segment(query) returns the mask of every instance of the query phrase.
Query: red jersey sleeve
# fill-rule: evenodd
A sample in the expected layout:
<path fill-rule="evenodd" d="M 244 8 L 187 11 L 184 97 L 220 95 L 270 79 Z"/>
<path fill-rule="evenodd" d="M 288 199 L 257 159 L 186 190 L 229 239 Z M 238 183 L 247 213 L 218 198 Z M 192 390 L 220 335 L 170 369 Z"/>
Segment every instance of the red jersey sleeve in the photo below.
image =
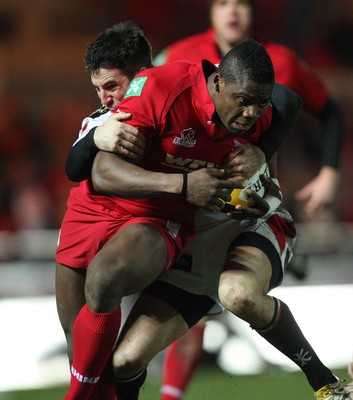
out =
<path fill-rule="evenodd" d="M 123 100 L 116 109 L 115 112 L 124 111 L 132 114 L 131 119 L 125 122 L 135 127 L 141 132 L 145 134 L 147 141 L 147 147 L 152 141 L 154 136 L 158 135 L 163 129 L 167 113 L 176 93 L 183 90 L 183 80 L 176 78 L 184 76 L 189 70 L 191 64 L 183 62 L 178 62 L 165 66 L 155 67 L 140 73 L 132 80 Z"/>
<path fill-rule="evenodd" d="M 149 73 L 143 74 L 142 73 L 132 80 L 123 100 L 113 112 L 126 112 L 132 114 L 131 119 L 123 121 L 137 128 L 140 132 L 145 134 L 147 148 L 153 139 L 153 135 L 157 132 L 160 125 L 160 116 L 162 112 L 163 104 L 160 100 L 160 91 L 155 91 L 154 88 L 156 87 L 157 83 L 156 79 L 151 79 Z"/>

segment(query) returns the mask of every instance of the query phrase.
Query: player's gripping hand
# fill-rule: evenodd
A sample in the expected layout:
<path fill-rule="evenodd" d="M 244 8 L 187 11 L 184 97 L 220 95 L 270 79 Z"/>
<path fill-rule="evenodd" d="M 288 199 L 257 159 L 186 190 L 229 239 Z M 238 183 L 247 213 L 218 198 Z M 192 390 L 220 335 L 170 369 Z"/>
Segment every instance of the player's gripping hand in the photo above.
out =
<path fill-rule="evenodd" d="M 131 126 L 120 121 L 128 120 L 131 116 L 130 113 L 119 112 L 110 116 L 108 120 L 101 125 L 97 127 L 94 133 L 94 141 L 97 147 L 101 150 L 115 153 L 134 160 L 138 160 L 143 154 L 145 146 L 145 136 L 132 126 Z"/>
<path fill-rule="evenodd" d="M 204 207 L 211 210 L 219 210 L 224 203 L 219 199 L 221 198 L 225 201 L 231 197 L 221 189 L 234 188 L 235 186 L 234 182 L 227 181 L 222 179 L 225 173 L 224 169 L 212 168 L 204 168 L 187 174 L 187 187 L 184 194 L 188 202 L 198 207 Z"/>
<path fill-rule="evenodd" d="M 236 205 L 233 211 L 226 212 L 227 216 L 232 219 L 243 220 L 260 218 L 270 211 L 271 205 L 268 201 L 269 198 L 277 199 L 277 204 L 281 204 L 282 196 L 279 186 L 270 178 L 262 174 L 260 178 L 266 190 L 266 194 L 263 198 L 259 196 L 256 192 L 250 189 L 247 189 L 247 193 L 253 200 L 255 204 L 250 207 L 245 206 L 241 205 Z"/>
<path fill-rule="evenodd" d="M 266 160 L 265 161 L 265 156 L 261 149 L 255 145 L 251 144 L 244 144 L 239 146 L 229 154 L 225 160 L 224 168 L 226 171 L 225 178 L 232 178 L 232 180 L 236 182 L 240 182 L 253 176 L 254 174 Z"/>

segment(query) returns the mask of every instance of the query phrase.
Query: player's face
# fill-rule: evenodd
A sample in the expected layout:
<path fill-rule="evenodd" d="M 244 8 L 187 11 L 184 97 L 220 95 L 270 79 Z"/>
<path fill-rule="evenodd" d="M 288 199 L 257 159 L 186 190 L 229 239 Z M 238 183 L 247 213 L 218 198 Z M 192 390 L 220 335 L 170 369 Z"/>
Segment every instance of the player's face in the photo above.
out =
<path fill-rule="evenodd" d="M 111 110 L 115 109 L 122 100 L 125 94 L 130 83 L 130 81 L 125 71 L 117 68 L 100 68 L 98 72 L 91 74 L 91 81 L 96 90 L 98 96 L 102 105 L 106 105 Z"/>
<path fill-rule="evenodd" d="M 253 6 L 250 0 L 213 0 L 210 11 L 210 16 L 212 27 L 214 28 L 217 38 L 218 45 L 224 54 L 237 44 L 250 38 L 251 34 L 253 19 Z"/>
<path fill-rule="evenodd" d="M 247 80 L 240 83 L 226 83 L 220 78 L 217 91 L 214 100 L 217 113 L 224 127 L 236 136 L 243 136 L 247 131 L 253 127 L 256 122 L 266 111 L 272 95 L 273 88 L 273 84 L 260 84 Z"/>

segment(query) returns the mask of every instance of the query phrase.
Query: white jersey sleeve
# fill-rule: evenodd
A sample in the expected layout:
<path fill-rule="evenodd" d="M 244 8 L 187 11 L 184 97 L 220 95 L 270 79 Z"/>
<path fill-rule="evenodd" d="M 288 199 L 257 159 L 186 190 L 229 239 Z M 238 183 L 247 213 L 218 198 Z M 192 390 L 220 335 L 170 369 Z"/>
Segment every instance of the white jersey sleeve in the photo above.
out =
<path fill-rule="evenodd" d="M 82 122 L 80 131 L 79 132 L 78 137 L 74 143 L 73 146 L 80 140 L 85 137 L 90 130 L 94 128 L 103 124 L 113 113 L 108 107 L 104 105 L 95 111 L 89 116 L 85 118 Z"/>

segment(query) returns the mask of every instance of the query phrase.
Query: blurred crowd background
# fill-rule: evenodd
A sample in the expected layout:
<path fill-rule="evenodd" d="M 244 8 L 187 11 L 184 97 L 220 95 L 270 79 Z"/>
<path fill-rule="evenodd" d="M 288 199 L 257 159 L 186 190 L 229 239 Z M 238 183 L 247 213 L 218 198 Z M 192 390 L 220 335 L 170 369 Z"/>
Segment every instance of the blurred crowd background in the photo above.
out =
<path fill-rule="evenodd" d="M 130 19 L 141 27 L 152 44 L 154 57 L 167 45 L 177 39 L 204 30 L 209 24 L 206 0 L 27 0 L 0 0 L 0 230 L 15 231 L 27 229 L 58 229 L 65 210 L 68 192 L 72 185 L 65 176 L 64 165 L 68 151 L 77 136 L 82 119 L 98 107 L 98 99 L 83 68 L 83 57 L 87 45 L 105 28 L 123 20 Z M 353 222 L 353 53 L 353 0 L 257 0 L 256 31 L 264 38 L 287 44 L 299 53 L 315 69 L 345 112 L 346 134 L 341 163 L 342 180 L 334 212 L 322 217 L 345 222 Z M 287 139 L 280 152 L 280 180 L 287 205 L 299 223 L 302 217 L 292 194 L 317 173 L 320 161 L 320 130 L 304 113 L 305 129 L 297 130 Z"/>

